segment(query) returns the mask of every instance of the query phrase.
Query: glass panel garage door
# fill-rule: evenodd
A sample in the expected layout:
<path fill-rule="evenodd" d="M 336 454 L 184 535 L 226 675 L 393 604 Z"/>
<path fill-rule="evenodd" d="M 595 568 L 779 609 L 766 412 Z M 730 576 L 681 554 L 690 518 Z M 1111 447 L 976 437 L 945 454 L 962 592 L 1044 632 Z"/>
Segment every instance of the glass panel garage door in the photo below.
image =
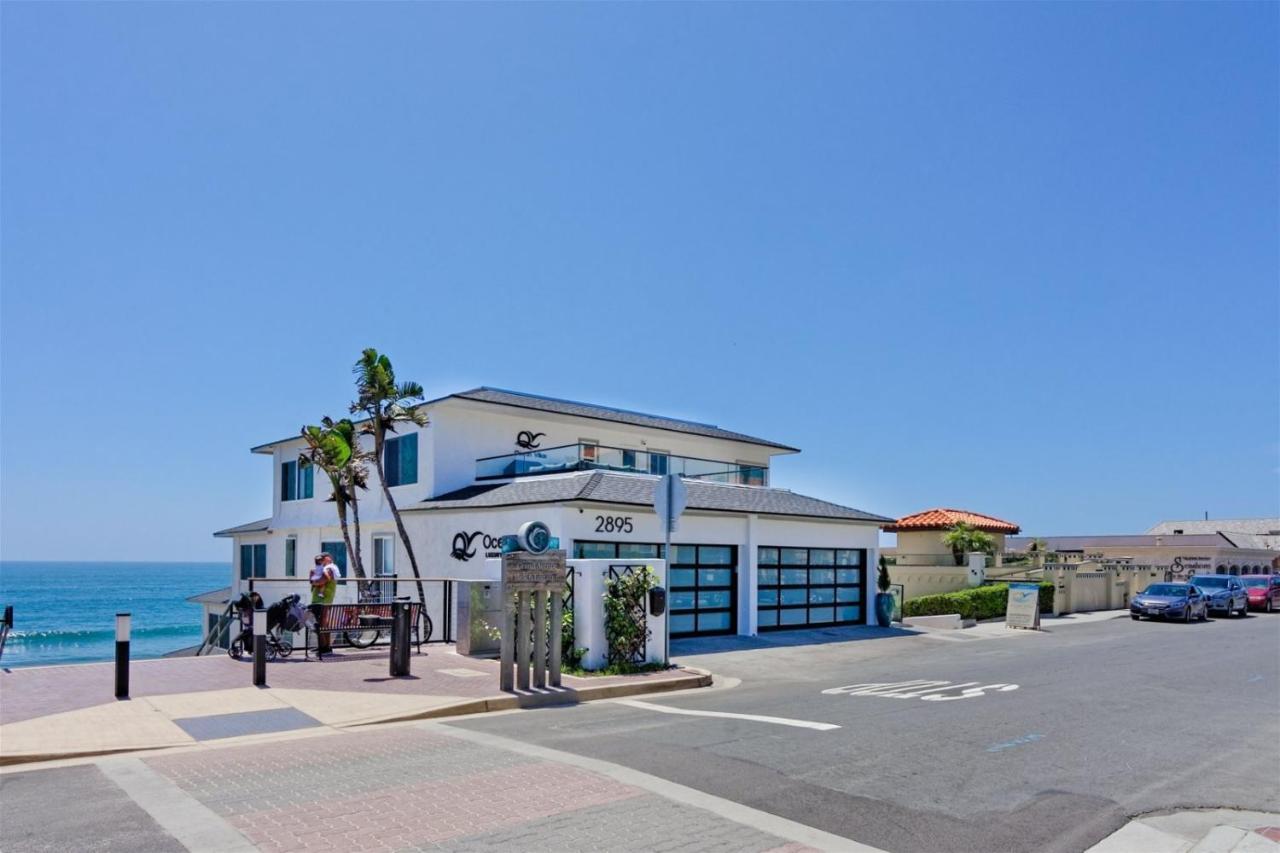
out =
<path fill-rule="evenodd" d="M 758 626 L 760 630 L 838 625 L 861 624 L 864 619 L 866 549 L 760 547 L 758 555 Z"/>
<path fill-rule="evenodd" d="M 736 633 L 736 579 L 737 547 L 728 545 L 672 545 L 673 554 L 669 572 L 669 591 L 670 629 L 672 638 Z"/>
<path fill-rule="evenodd" d="M 672 545 L 673 554 L 668 577 L 668 605 L 672 638 L 729 634 L 736 633 L 736 587 L 737 545 Z M 660 558 L 663 546 L 659 544 L 576 541 L 573 550 L 575 558 L 612 559 L 633 559 Z"/>

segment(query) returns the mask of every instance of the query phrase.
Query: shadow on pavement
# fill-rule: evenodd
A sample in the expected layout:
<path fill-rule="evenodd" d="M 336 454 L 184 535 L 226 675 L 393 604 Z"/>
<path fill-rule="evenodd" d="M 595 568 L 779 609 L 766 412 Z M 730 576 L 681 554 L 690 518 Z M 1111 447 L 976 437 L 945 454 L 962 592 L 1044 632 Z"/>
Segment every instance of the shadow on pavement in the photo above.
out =
<path fill-rule="evenodd" d="M 919 631 L 895 627 L 885 628 L 866 626 L 852 626 L 839 628 L 811 629 L 767 633 L 756 636 L 732 636 L 689 638 L 672 641 L 671 648 L 672 655 L 697 655 L 748 650 L 884 639 L 915 636 L 919 635 Z"/>

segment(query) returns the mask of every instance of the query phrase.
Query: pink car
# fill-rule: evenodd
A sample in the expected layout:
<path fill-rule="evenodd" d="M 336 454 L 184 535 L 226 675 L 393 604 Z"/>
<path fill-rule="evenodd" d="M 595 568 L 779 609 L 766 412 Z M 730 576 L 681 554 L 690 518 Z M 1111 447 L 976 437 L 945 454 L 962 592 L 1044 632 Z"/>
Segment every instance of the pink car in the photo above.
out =
<path fill-rule="evenodd" d="M 1249 609 L 1270 612 L 1280 610 L 1280 575 L 1241 575 L 1240 580 L 1245 586 Z"/>

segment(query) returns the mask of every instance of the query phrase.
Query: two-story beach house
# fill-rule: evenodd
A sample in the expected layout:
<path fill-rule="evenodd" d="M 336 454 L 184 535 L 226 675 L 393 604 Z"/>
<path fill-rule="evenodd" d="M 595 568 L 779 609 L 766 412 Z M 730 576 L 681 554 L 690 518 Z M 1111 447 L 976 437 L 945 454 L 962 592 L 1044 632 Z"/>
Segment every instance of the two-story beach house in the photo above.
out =
<path fill-rule="evenodd" d="M 666 472 L 681 474 L 687 486 L 687 508 L 672 539 L 669 585 L 672 636 L 751 634 L 764 630 L 866 623 L 868 594 L 873 591 L 879 527 L 891 519 L 773 486 L 770 462 L 775 455 L 799 452 L 794 447 L 701 423 L 484 387 L 423 402 L 429 425 L 405 428 L 385 445 L 385 470 L 424 578 L 469 578 L 499 547 L 499 538 L 532 518 L 546 522 L 571 557 L 638 561 L 661 558 L 663 536 L 653 505 L 655 486 Z M 270 581 L 306 577 L 316 552 L 329 551 L 344 572 L 348 563 L 326 477 L 298 463 L 304 442 L 293 436 L 252 448 L 271 460 L 272 516 L 215 533 L 232 541 L 231 596 L 237 596 L 253 578 L 264 598 L 305 588 Z M 361 495 L 362 562 L 371 575 L 411 578 L 407 558 L 377 483 Z M 207 619 L 221 612 L 226 593 L 205 598 Z"/>

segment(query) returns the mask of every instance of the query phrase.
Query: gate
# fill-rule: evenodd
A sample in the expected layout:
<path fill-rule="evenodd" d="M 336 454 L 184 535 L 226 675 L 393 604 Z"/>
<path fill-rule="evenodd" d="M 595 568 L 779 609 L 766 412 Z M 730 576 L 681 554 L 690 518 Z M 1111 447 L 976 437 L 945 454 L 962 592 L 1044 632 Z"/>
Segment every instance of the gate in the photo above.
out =
<path fill-rule="evenodd" d="M 1073 612 L 1085 612 L 1109 609 L 1109 586 L 1111 582 L 1111 575 L 1107 572 L 1076 572 L 1071 589 L 1071 608 Z"/>

